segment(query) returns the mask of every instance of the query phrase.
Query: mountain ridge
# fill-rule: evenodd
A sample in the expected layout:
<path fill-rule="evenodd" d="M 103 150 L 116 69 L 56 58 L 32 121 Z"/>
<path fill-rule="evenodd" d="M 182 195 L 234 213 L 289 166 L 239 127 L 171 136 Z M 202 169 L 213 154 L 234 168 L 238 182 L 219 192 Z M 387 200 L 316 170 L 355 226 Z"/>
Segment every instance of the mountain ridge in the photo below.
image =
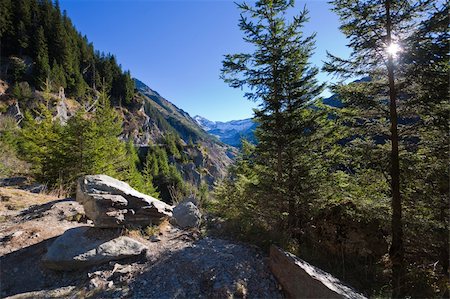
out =
<path fill-rule="evenodd" d="M 241 139 L 244 138 L 254 143 L 256 142 L 256 140 L 253 133 L 257 126 L 257 124 L 250 118 L 239 120 L 234 120 L 226 122 L 217 121 L 213 121 L 209 120 L 201 116 L 197 115 L 193 117 L 193 118 L 203 130 L 216 137 L 221 141 L 226 144 L 236 147 L 241 147 Z"/>

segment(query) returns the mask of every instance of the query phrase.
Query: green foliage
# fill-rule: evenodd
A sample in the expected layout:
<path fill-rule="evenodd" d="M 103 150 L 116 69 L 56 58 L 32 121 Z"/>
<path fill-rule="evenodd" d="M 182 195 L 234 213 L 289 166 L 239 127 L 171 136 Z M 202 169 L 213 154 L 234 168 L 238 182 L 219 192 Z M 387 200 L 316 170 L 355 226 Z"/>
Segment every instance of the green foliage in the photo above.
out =
<path fill-rule="evenodd" d="M 181 174 L 174 165 L 169 163 L 168 153 L 165 148 L 166 147 L 154 146 L 149 148 L 144 165 L 143 174 L 144 177 L 152 178 L 154 186 L 156 186 L 158 192 L 163 200 L 167 202 L 174 202 L 175 198 L 173 197 L 182 197 L 188 195 L 188 189 L 182 178 Z"/>
<path fill-rule="evenodd" d="M 19 157 L 17 153 L 17 144 L 16 135 L 19 134 L 19 128 L 15 119 L 11 117 L 7 116 L 0 116 L 0 177 L 8 177 L 16 175 L 24 175 L 28 174 L 29 170 L 29 165 L 21 159 Z"/>
<path fill-rule="evenodd" d="M 38 30 L 35 39 L 35 46 L 37 54 L 36 55 L 36 60 L 34 68 L 34 86 L 41 88 L 46 81 L 50 74 L 50 67 L 49 63 L 48 50 L 43 29 L 41 25 Z"/>
<path fill-rule="evenodd" d="M 179 138 L 176 137 L 179 137 L 169 131 L 164 137 L 164 142 L 167 148 L 168 152 L 169 155 L 172 156 L 177 159 L 181 159 L 181 154 L 179 148 L 183 147 L 179 144 Z"/>
<path fill-rule="evenodd" d="M 18 145 L 19 152 L 32 166 L 33 172 L 38 180 L 46 183 L 52 187 L 59 187 L 63 186 L 68 189 L 73 188 L 77 178 L 82 175 L 103 173 L 121 179 L 133 179 L 129 174 L 131 161 L 127 159 L 126 146 L 117 138 L 121 132 L 121 126 L 116 111 L 109 105 L 109 100 L 105 93 L 101 93 L 95 113 L 89 114 L 81 110 L 63 126 L 53 119 L 52 113 L 47 106 L 40 104 L 38 108 L 34 110 L 33 114 L 29 111 L 25 113 L 25 117 L 22 123 Z"/>
<path fill-rule="evenodd" d="M 337 84 L 332 87 L 342 101 L 344 108 L 332 108 L 311 101 L 320 89 L 313 79 L 315 72 L 298 66 L 306 63 L 312 40 L 308 38 L 292 54 L 283 48 L 293 30 L 282 31 L 303 18 L 288 24 L 284 15 L 276 16 L 290 5 L 284 1 L 259 1 L 254 6 L 238 5 L 244 11 L 239 24 L 247 41 L 253 43 L 255 52 L 225 56 L 222 73 L 224 80 L 233 87 L 249 86 L 248 99 L 262 100 L 262 106 L 255 112 L 258 123 L 257 136 L 260 142 L 254 150 L 244 143 L 243 151 L 229 172 L 229 176 L 215 188 L 211 211 L 224 219 L 233 236 L 265 245 L 275 242 L 308 258 L 325 268 L 330 266 L 330 257 L 338 261 L 331 269 L 370 295 L 391 295 L 385 290 L 401 280 L 403 290 L 396 289 L 395 295 L 401 293 L 419 297 L 431 297 L 444 294 L 448 287 L 448 227 L 449 223 L 448 120 L 449 111 L 448 76 L 448 5 L 399 1 L 333 1 L 334 10 L 342 20 L 341 30 L 348 38 L 353 52 L 348 60 L 331 55 L 323 69 L 345 78 L 366 77 L 350 84 Z M 391 121 L 395 120 L 389 110 L 389 82 L 384 68 L 389 59 L 385 53 L 386 22 L 385 6 L 390 3 L 394 35 L 401 38 L 402 51 L 395 61 L 399 141 L 400 189 L 402 195 L 406 275 L 402 276 L 397 268 L 394 282 L 388 282 L 392 265 L 383 263 L 384 252 L 375 253 L 375 248 L 364 248 L 369 254 L 363 257 L 346 251 L 353 246 L 347 239 L 359 235 L 367 238 L 381 234 L 388 240 L 391 217 Z M 321 225 L 323 229 L 336 227 L 334 254 L 320 242 L 322 236 L 313 232 Z M 350 265 L 356 276 L 341 270 Z"/>
<path fill-rule="evenodd" d="M 323 88 L 315 78 L 319 69 L 310 66 L 308 62 L 314 50 L 314 35 L 305 37 L 302 29 L 308 18 L 306 8 L 289 23 L 285 19 L 285 14 L 293 5 L 293 1 L 257 1 L 254 6 L 243 4 L 238 5 L 242 11 L 239 26 L 244 33 L 245 40 L 255 48 L 254 53 L 242 53 L 224 56 L 222 76 L 227 83 L 234 88 L 249 87 L 251 91 L 246 93 L 246 97 L 251 100 L 261 100 L 260 108 L 255 110 L 255 119 L 259 125 L 255 133 L 258 140 L 255 155 L 255 163 L 259 164 L 258 171 L 260 190 L 264 190 L 265 196 L 272 196 L 277 204 L 271 212 L 279 219 L 278 229 L 288 230 L 293 229 L 299 216 L 308 214 L 301 210 L 310 204 L 313 199 L 315 176 L 311 175 L 315 166 L 309 154 L 314 145 L 312 136 L 319 127 L 317 124 L 323 112 L 310 109 L 309 104 L 319 95 Z M 285 214 L 289 217 L 279 217 Z"/>
<path fill-rule="evenodd" d="M 126 104 L 130 104 L 134 94 L 134 83 L 129 72 L 123 72 L 113 56 L 95 52 L 92 44 L 78 32 L 65 13 L 61 13 L 59 6 L 48 0 L 1 0 L 0 5 L 1 12 L 0 21 L 0 36 L 2 40 L 0 44 L 2 56 L 8 57 L 13 56 L 8 71 L 9 78 L 13 83 L 25 80 L 25 66 L 19 57 L 28 56 L 34 61 L 33 76 L 28 82 L 40 90 L 45 81 L 49 76 L 55 92 L 61 87 L 67 88 L 67 95 L 77 97 L 83 96 L 89 87 L 94 89 L 101 85 L 104 78 L 107 92 L 111 94 L 113 101 L 122 101 Z"/>
<path fill-rule="evenodd" d="M 27 82 L 19 82 L 21 83 L 17 83 L 13 86 L 12 95 L 20 102 L 18 103 L 25 102 L 32 98 L 32 92 L 30 87 Z"/>
<path fill-rule="evenodd" d="M 348 170 L 348 176 L 353 182 L 348 185 L 367 194 L 373 208 L 377 202 L 391 208 L 383 198 L 392 197 L 392 239 L 390 252 L 392 265 L 392 296 L 417 295 L 418 282 L 411 275 L 420 271 L 426 276 L 426 263 L 439 259 L 444 273 L 448 273 L 448 249 L 448 233 L 442 236 L 437 223 L 448 226 L 448 212 L 449 201 L 448 190 L 448 171 L 440 167 L 448 163 L 443 161 L 448 158 L 448 140 L 441 139 L 436 143 L 426 141 L 428 136 L 444 136 L 444 131 L 435 135 L 443 126 L 448 127 L 448 84 L 443 78 L 448 76 L 448 46 L 448 33 L 445 28 L 448 21 L 448 8 L 445 4 L 433 5 L 427 2 L 391 1 L 353 1 L 333 1 L 334 9 L 341 19 L 341 29 L 348 38 L 353 51 L 349 59 L 341 59 L 330 54 L 324 69 L 346 78 L 356 75 L 371 78 L 349 84 L 337 84 L 334 89 L 346 106 L 339 114 L 340 121 L 348 127 L 348 141 L 343 144 L 342 152 L 346 152 L 350 158 L 344 164 Z M 393 41 L 401 44 L 402 52 L 395 58 L 386 54 L 386 34 L 402 39 Z M 385 220 L 385 214 L 364 206 L 364 202 L 357 202 L 369 214 Z M 386 188 L 391 182 L 393 187 L 398 180 L 402 201 Z M 430 296 L 430 289 L 422 288 L 419 293 L 424 297 Z M 390 66 L 391 85 L 389 84 L 385 66 Z M 395 161 L 399 161 L 400 174 L 394 172 Z M 375 20 L 386 19 L 392 15 L 392 24 Z M 428 262 L 418 261 L 417 256 L 428 256 Z M 417 240 L 416 235 L 427 235 L 426 240 Z M 397 159 L 395 155 L 395 142 L 399 142 Z M 431 173 L 440 168 L 438 177 Z M 394 134 L 393 126 L 399 132 L 398 137 Z M 438 121 L 425 121 L 431 117 Z M 430 235 L 425 230 L 435 232 Z M 389 94 L 391 105 L 387 101 Z M 441 118 L 445 113 L 447 118 Z M 402 237 L 403 226 L 405 230 Z M 427 192 L 426 198 L 422 197 Z"/>
<path fill-rule="evenodd" d="M 11 80 L 13 83 L 17 83 L 23 81 L 25 78 L 25 74 L 27 66 L 26 65 L 24 60 L 20 58 L 13 56 L 9 58 L 10 64 L 10 68 L 8 72 L 10 73 Z"/>

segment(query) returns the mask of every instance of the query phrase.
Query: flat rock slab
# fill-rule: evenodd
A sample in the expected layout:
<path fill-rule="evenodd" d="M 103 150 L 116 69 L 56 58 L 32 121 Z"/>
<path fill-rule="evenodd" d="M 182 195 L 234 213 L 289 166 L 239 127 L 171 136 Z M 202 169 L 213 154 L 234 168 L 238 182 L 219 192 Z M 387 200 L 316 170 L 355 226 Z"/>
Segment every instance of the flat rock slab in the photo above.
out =
<path fill-rule="evenodd" d="M 135 240 L 125 236 L 118 236 L 115 231 L 108 230 L 89 227 L 84 226 L 70 229 L 56 239 L 48 248 L 47 252 L 42 259 L 44 266 L 51 269 L 69 271 L 105 263 L 114 260 L 118 260 L 139 255 L 146 251 L 147 247 L 141 243 Z"/>
<path fill-rule="evenodd" d="M 100 227 L 146 226 L 152 224 L 158 224 L 164 219 L 172 216 L 173 207 L 157 199 L 145 194 L 139 192 L 131 187 L 126 183 L 105 175 L 87 175 L 78 180 L 76 196 L 76 200 L 82 204 L 87 217 L 93 221 L 95 226 Z"/>
<path fill-rule="evenodd" d="M 311 265 L 292 254 L 282 250 L 276 246 L 272 245 L 270 249 L 270 267 L 274 275 L 289 298 L 334 298 L 365 299 L 365 297 L 346 285 L 330 274 L 318 268 Z"/>

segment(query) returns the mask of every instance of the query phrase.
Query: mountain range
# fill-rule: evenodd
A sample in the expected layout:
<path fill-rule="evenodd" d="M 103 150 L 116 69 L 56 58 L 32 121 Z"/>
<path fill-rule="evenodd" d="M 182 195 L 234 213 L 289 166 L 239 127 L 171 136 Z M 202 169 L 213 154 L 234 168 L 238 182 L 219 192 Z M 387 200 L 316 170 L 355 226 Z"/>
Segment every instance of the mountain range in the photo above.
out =
<path fill-rule="evenodd" d="M 197 115 L 193 117 L 196 122 L 203 130 L 216 137 L 224 143 L 239 148 L 241 145 L 241 139 L 244 138 L 253 143 L 256 143 L 256 139 L 254 135 L 254 132 L 257 126 L 253 119 L 250 118 L 241 120 L 234 120 L 226 122 L 214 121 L 209 120 L 201 116 Z M 337 108 L 342 108 L 343 104 L 336 94 L 322 100 L 323 104 Z M 366 78 L 361 80 L 367 80 Z"/>
<path fill-rule="evenodd" d="M 214 121 L 209 120 L 201 116 L 197 115 L 193 117 L 193 118 L 203 130 L 216 137 L 221 141 L 226 144 L 236 147 L 241 147 L 241 139 L 244 138 L 254 143 L 256 140 L 254 136 L 254 131 L 258 125 L 251 118 L 240 120 L 234 120 L 226 122 Z"/>

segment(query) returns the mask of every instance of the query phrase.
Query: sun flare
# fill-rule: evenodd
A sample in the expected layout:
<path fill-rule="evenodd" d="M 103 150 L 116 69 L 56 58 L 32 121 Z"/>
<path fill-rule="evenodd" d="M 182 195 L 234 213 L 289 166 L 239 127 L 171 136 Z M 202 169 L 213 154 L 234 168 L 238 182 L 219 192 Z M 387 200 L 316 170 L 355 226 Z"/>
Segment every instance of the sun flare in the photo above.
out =
<path fill-rule="evenodd" d="M 394 57 L 397 56 L 397 53 L 402 51 L 401 47 L 397 44 L 395 43 L 391 43 L 386 49 L 387 54 Z"/>

